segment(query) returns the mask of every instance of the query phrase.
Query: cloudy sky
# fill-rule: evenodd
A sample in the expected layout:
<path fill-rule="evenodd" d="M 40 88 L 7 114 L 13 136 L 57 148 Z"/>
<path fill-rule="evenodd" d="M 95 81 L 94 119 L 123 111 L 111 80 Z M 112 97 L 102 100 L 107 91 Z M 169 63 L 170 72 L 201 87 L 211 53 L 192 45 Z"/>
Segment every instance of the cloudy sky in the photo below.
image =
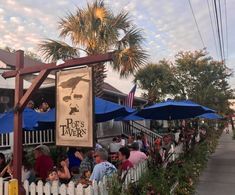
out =
<path fill-rule="evenodd" d="M 183 50 L 191 50 L 202 49 L 203 45 L 200 39 L 193 17 L 188 0 L 104 0 L 116 12 L 124 10 L 129 12 L 134 23 L 139 27 L 143 29 L 146 39 L 144 47 L 150 54 L 150 61 L 154 62 L 163 58 L 172 59 L 177 52 Z M 86 6 L 86 0 L 12 0 L 0 0 L 0 47 L 8 46 L 17 49 L 29 50 L 36 53 L 38 43 L 46 38 L 58 39 L 58 32 L 57 28 L 59 19 L 65 16 L 68 11 L 73 12 L 78 7 L 82 7 Z M 216 49 L 211 26 L 208 8 L 206 0 L 191 0 L 192 5 L 204 43 L 210 53 L 215 59 L 219 59 Z M 235 34 L 235 0 L 227 0 L 228 36 L 228 51 L 225 44 L 225 53 L 228 54 L 227 64 L 230 69 L 235 69 L 235 39 L 233 35 Z M 118 74 L 113 72 L 108 66 L 108 78 L 105 80 L 127 94 L 133 86 L 132 78 L 120 80 Z M 235 79 L 232 78 L 230 82 L 232 87 L 235 87 Z M 222 11 L 224 11 L 224 0 L 221 0 Z"/>

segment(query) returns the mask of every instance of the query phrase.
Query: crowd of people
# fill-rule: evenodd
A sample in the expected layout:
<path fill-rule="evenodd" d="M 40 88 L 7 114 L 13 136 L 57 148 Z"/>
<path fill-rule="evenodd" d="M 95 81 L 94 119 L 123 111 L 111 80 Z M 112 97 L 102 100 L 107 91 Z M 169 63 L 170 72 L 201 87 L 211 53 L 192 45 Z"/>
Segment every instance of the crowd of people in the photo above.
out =
<path fill-rule="evenodd" d="M 68 184 L 71 180 L 76 184 L 90 185 L 94 180 L 98 182 L 105 176 L 111 176 L 114 172 L 121 176 L 124 171 L 127 171 L 141 162 L 147 159 L 147 156 L 145 152 L 144 141 L 143 144 L 140 140 L 134 140 L 120 136 L 121 137 L 114 138 L 108 149 L 103 148 L 100 144 L 96 144 L 96 148 L 83 148 L 69 147 L 67 151 L 58 155 L 56 160 L 51 158 L 49 146 L 43 145 L 39 145 L 33 149 L 34 160 L 34 164 L 30 165 L 26 157 L 26 153 L 23 154 L 22 171 L 22 183 L 26 180 L 30 182 L 36 182 L 40 180 L 51 183 L 55 181 L 61 184 Z M 6 160 L 4 154 L 0 153 L 0 177 L 12 179 L 13 167 L 13 157 L 8 163 Z M 116 157 L 115 162 L 112 158 L 115 153 Z"/>
<path fill-rule="evenodd" d="M 201 127 L 198 128 L 190 126 L 186 127 L 185 126 L 181 126 L 173 129 L 168 129 L 168 132 L 162 135 L 162 137 L 163 138 L 157 137 L 154 142 L 154 146 L 150 151 L 152 158 L 156 161 L 155 165 L 163 165 L 161 164 L 167 161 L 168 161 L 171 156 L 171 154 L 174 154 L 174 148 L 179 145 L 182 144 L 182 151 L 177 151 L 180 152 L 188 152 L 192 149 L 193 149 L 196 144 L 205 139 L 207 134 L 205 128 Z M 172 158 L 170 159 L 173 159 L 173 155 Z"/>
<path fill-rule="evenodd" d="M 27 159 L 26 154 L 30 153 L 23 152 L 22 173 L 22 182 L 29 179 L 29 182 L 34 182 L 40 180 L 51 183 L 55 181 L 59 182 L 61 184 L 68 184 L 71 180 L 76 184 L 90 185 L 94 180 L 98 182 L 105 176 L 109 176 L 115 173 L 121 175 L 145 160 L 150 156 L 155 160 L 158 165 L 163 163 L 163 162 L 171 148 L 172 144 L 177 145 L 183 143 L 188 147 L 203 138 L 206 134 L 205 130 L 201 128 L 197 131 L 193 128 L 189 129 L 181 128 L 173 134 L 168 133 L 162 137 L 157 137 L 152 147 L 150 147 L 147 137 L 144 133 L 126 136 L 124 135 L 113 137 L 112 142 L 108 145 L 107 149 L 103 148 L 100 144 L 96 143 L 95 148 L 82 148 L 70 147 L 64 152 L 58 155 L 56 159 L 53 160 L 51 156 L 49 147 L 45 145 L 39 145 L 33 149 L 34 160 L 34 164 Z M 0 153 L 0 177 L 7 178 L 11 178 L 13 171 L 13 158 L 8 162 L 7 162 L 3 153 Z M 201 138 L 198 140 L 198 134 Z"/>

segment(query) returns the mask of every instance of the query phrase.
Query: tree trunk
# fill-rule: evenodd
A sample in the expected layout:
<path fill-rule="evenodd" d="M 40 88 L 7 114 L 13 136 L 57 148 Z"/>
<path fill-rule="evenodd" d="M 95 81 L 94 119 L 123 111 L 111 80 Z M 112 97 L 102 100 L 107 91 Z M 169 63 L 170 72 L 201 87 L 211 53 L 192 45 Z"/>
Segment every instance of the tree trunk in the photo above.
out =
<path fill-rule="evenodd" d="M 106 74 L 106 68 L 104 63 L 100 63 L 95 65 L 94 66 L 94 93 L 96 97 L 101 97 L 103 94 L 103 89 L 104 79 L 105 79 L 107 75 Z"/>

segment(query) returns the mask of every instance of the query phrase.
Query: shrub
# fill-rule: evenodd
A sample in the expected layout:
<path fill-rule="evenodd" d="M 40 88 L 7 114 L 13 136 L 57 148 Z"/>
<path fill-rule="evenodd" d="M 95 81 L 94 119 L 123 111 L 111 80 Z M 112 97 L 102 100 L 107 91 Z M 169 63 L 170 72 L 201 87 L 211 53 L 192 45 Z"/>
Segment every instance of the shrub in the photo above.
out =
<path fill-rule="evenodd" d="M 150 191 L 154 194 L 162 194 L 166 195 L 169 194 L 172 185 L 178 180 L 179 184 L 175 190 L 175 194 L 180 195 L 184 195 L 193 194 L 195 191 L 195 187 L 198 180 L 200 174 L 207 164 L 208 158 L 211 153 L 214 152 L 218 143 L 218 139 L 222 132 L 222 130 L 216 131 L 213 128 L 207 127 L 207 134 L 206 139 L 199 143 L 200 144 L 195 145 L 194 149 L 185 154 L 181 156 L 174 162 L 168 165 L 166 169 L 160 168 L 156 166 L 150 166 L 148 172 L 142 176 L 139 182 L 139 186 L 142 194 L 151 194 Z M 152 165 L 153 163 L 149 163 Z"/>

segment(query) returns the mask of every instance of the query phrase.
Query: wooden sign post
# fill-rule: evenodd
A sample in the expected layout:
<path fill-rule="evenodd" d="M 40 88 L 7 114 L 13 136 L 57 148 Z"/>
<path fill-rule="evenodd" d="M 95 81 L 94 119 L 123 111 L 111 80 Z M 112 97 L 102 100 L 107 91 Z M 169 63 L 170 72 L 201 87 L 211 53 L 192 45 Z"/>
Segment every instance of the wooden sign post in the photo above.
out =
<path fill-rule="evenodd" d="M 86 65 L 91 66 L 95 64 L 102 63 L 108 61 L 113 61 L 113 53 L 109 53 L 97 55 L 90 56 L 68 60 L 64 63 L 57 66 L 56 63 L 52 63 L 41 65 L 34 66 L 30 67 L 24 67 L 24 52 L 19 49 L 16 53 L 16 70 L 4 72 L 2 75 L 5 79 L 15 77 L 15 101 L 14 106 L 15 104 L 14 113 L 14 137 L 13 156 L 14 160 L 13 161 L 13 177 L 18 180 L 19 187 L 18 188 L 18 194 L 24 194 L 24 190 L 21 184 L 21 179 L 22 157 L 22 114 L 23 110 L 34 93 L 40 86 L 47 77 L 51 70 L 61 70 L 67 68 L 74 67 L 78 67 Z M 33 81 L 31 85 L 27 91 L 23 95 L 23 76 L 27 74 L 37 73 L 38 71 L 39 74 Z"/>

